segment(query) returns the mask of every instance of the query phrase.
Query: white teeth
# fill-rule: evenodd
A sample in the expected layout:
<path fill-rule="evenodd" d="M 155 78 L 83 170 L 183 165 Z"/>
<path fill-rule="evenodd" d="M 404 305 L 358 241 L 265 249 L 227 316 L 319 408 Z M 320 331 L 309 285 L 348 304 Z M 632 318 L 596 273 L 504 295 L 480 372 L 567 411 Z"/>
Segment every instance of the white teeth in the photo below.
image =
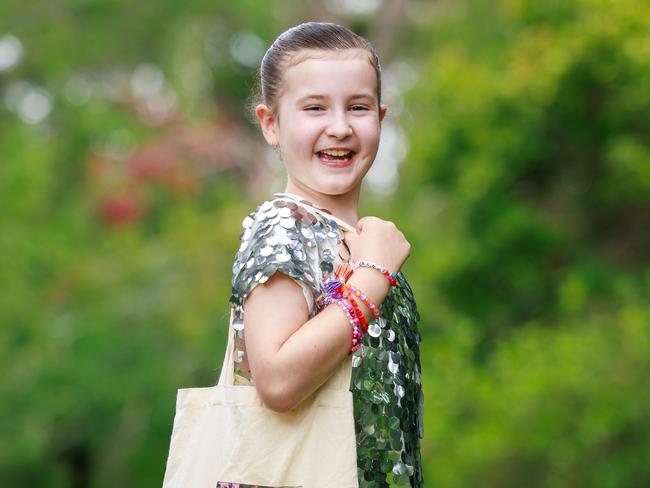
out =
<path fill-rule="evenodd" d="M 351 151 L 347 150 L 328 150 L 330 149 L 321 151 L 323 153 L 332 156 L 339 157 L 344 156 L 351 153 Z"/>

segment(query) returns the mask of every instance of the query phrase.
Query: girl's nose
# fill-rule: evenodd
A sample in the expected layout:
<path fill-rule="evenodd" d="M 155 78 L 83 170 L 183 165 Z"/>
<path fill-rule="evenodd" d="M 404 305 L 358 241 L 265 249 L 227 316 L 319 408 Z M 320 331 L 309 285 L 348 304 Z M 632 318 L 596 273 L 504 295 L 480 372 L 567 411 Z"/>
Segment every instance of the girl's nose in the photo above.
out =
<path fill-rule="evenodd" d="M 342 113 L 334 113 L 331 118 L 328 124 L 326 131 L 326 135 L 340 139 L 350 136 L 353 133 L 352 128 L 347 118 L 346 114 Z"/>

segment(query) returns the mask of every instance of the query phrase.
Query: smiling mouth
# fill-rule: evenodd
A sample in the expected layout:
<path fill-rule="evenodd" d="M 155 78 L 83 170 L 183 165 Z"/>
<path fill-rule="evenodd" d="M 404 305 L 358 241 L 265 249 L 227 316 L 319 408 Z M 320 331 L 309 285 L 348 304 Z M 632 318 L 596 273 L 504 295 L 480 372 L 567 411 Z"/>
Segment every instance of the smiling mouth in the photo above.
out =
<path fill-rule="evenodd" d="M 320 160 L 325 164 L 332 166 L 344 166 L 350 163 L 355 153 L 354 151 L 347 149 L 329 149 L 327 150 L 319 151 L 316 153 Z"/>

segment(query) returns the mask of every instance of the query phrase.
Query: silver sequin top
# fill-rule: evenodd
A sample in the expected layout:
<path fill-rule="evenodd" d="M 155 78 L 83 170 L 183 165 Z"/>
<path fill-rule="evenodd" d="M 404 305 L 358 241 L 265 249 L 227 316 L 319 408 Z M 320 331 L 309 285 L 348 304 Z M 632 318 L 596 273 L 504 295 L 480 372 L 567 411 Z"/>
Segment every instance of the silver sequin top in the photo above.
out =
<path fill-rule="evenodd" d="M 354 400 L 355 425 L 357 436 L 357 462 L 360 487 L 423 486 L 420 453 L 423 407 L 419 353 L 418 313 L 411 288 L 401 272 L 397 276 L 398 286 L 391 289 L 380 308 L 382 319 L 370 319 L 368 331 L 363 340 L 363 347 L 354 354 L 351 388 Z M 231 305 L 234 311 L 236 384 L 252 384 L 246 353 L 243 327 L 244 299 L 258 283 L 265 283 L 277 270 L 297 281 L 303 289 L 312 317 L 320 311 L 326 281 L 334 278 L 335 265 L 348 261 L 349 257 L 342 243 L 340 225 L 347 225 L 324 210 L 289 193 L 276 193 L 274 198 L 261 204 L 244 219 L 240 245 L 233 266 Z"/>

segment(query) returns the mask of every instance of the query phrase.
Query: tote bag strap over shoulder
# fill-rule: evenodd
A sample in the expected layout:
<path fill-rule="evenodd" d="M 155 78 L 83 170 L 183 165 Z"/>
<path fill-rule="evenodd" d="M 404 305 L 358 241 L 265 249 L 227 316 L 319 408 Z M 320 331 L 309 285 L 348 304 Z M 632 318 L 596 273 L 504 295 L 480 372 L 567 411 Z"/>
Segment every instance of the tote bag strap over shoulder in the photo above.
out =
<path fill-rule="evenodd" d="M 230 317 L 228 331 L 228 337 L 226 349 L 222 366 L 218 382 L 218 385 L 227 385 L 232 386 L 234 383 L 234 364 L 233 360 L 234 344 L 234 330 L 233 326 L 234 314 L 234 309 L 231 308 L 230 313 Z"/>

